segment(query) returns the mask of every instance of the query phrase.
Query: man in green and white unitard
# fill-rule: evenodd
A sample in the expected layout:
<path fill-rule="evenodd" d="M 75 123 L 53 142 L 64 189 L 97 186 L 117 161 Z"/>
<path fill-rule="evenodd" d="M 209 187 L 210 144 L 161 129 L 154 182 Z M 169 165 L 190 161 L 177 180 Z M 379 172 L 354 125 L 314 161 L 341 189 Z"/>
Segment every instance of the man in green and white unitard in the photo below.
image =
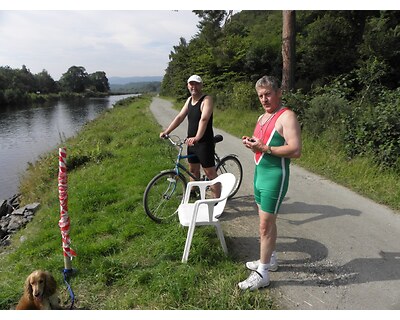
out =
<path fill-rule="evenodd" d="M 239 283 L 239 287 L 243 290 L 249 289 L 251 291 L 268 286 L 270 282 L 268 270 L 276 270 L 276 262 L 272 263 L 273 253 L 275 249 L 277 234 L 276 217 L 283 199 L 287 192 L 289 181 L 289 170 L 290 158 L 298 158 L 301 154 L 301 132 L 299 123 L 294 112 L 288 108 L 282 106 L 282 93 L 277 78 L 265 76 L 258 80 L 255 87 L 261 104 L 265 112 L 258 119 L 252 137 L 246 136 L 242 137 L 243 144 L 253 152 L 256 165 L 254 176 L 254 186 L 255 200 L 258 205 L 260 241 L 260 260 L 249 262 L 245 265 L 253 271 L 247 279 Z"/>

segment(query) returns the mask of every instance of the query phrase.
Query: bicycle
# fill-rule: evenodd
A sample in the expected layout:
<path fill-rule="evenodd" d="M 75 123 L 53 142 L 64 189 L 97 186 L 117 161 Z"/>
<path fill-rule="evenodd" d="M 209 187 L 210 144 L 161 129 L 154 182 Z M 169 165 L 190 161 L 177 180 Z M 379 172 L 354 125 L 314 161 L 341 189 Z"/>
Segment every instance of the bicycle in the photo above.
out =
<path fill-rule="evenodd" d="M 192 175 L 186 167 L 180 161 L 189 158 L 194 155 L 183 155 L 183 148 L 186 142 L 175 135 L 177 141 L 174 141 L 169 135 L 164 138 L 169 141 L 172 145 L 178 149 L 178 153 L 175 162 L 174 168 L 167 170 L 163 170 L 151 179 L 146 188 L 143 197 L 143 203 L 146 214 L 155 222 L 160 223 L 168 220 L 177 214 L 177 209 L 182 201 L 184 196 L 187 184 L 187 179 L 185 174 L 195 180 L 199 179 Z M 228 197 L 228 199 L 232 198 L 238 191 L 242 182 L 243 174 L 243 168 L 236 154 L 229 154 L 221 158 L 215 151 L 214 156 L 218 175 L 227 172 L 233 173 L 236 178 L 236 183 L 232 191 Z M 216 135 L 213 142 L 216 144 L 223 140 L 223 135 Z M 204 174 L 200 180 L 206 179 Z"/>

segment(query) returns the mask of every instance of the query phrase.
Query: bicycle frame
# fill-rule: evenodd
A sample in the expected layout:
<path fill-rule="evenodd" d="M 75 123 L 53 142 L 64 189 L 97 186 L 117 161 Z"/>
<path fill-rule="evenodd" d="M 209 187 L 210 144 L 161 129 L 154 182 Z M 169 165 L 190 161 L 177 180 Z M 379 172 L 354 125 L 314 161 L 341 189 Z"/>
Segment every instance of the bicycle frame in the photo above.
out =
<path fill-rule="evenodd" d="M 177 157 L 175 161 L 175 165 L 173 170 L 175 171 L 178 176 L 180 173 L 180 169 L 184 171 L 187 174 L 194 180 L 199 180 L 199 178 L 195 177 L 181 162 L 182 159 L 188 159 L 195 156 L 196 155 L 183 155 L 183 149 L 184 141 L 181 141 L 177 142 L 173 141 L 169 135 L 165 137 L 165 138 L 169 140 L 171 144 L 175 146 L 179 149 Z M 221 159 L 215 151 L 214 153 L 215 165 L 218 166 L 218 165 L 221 161 Z M 239 157 L 235 154 L 230 154 L 227 156 L 233 156 L 237 158 Z M 205 180 L 208 177 L 204 177 Z M 169 171 L 167 170 L 162 170 L 165 171 Z"/>
<path fill-rule="evenodd" d="M 184 171 L 187 174 L 194 180 L 198 180 L 198 178 L 193 175 L 181 162 L 182 159 L 188 159 L 195 156 L 196 155 L 183 155 L 183 149 L 184 141 L 176 142 L 171 139 L 170 136 L 165 137 L 170 141 L 171 144 L 175 146 L 179 149 L 177 157 L 175 161 L 175 165 L 173 170 L 175 171 L 177 175 L 180 175 L 180 169 Z M 168 170 L 163 170 L 166 171 Z"/>

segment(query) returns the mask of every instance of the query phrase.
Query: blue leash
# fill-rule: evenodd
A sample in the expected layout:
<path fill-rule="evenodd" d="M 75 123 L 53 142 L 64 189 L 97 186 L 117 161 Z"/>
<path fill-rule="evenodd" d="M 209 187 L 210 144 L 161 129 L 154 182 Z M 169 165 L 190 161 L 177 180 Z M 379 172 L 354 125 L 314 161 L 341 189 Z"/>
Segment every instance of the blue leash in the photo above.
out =
<path fill-rule="evenodd" d="M 70 269 L 63 269 L 64 281 L 66 285 L 70 295 L 71 299 L 71 305 L 69 309 L 73 309 L 75 298 L 74 293 L 72 289 L 67 280 L 68 274 L 71 274 L 73 271 Z"/>

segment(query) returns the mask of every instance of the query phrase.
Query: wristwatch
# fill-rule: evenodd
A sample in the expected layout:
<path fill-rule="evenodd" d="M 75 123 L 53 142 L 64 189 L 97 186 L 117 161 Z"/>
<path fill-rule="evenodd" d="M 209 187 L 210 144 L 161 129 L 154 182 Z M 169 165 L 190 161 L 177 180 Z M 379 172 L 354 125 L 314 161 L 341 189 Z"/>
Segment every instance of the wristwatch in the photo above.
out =
<path fill-rule="evenodd" d="M 270 155 L 272 154 L 272 151 L 270 146 L 267 146 L 267 150 L 266 153 Z"/>

